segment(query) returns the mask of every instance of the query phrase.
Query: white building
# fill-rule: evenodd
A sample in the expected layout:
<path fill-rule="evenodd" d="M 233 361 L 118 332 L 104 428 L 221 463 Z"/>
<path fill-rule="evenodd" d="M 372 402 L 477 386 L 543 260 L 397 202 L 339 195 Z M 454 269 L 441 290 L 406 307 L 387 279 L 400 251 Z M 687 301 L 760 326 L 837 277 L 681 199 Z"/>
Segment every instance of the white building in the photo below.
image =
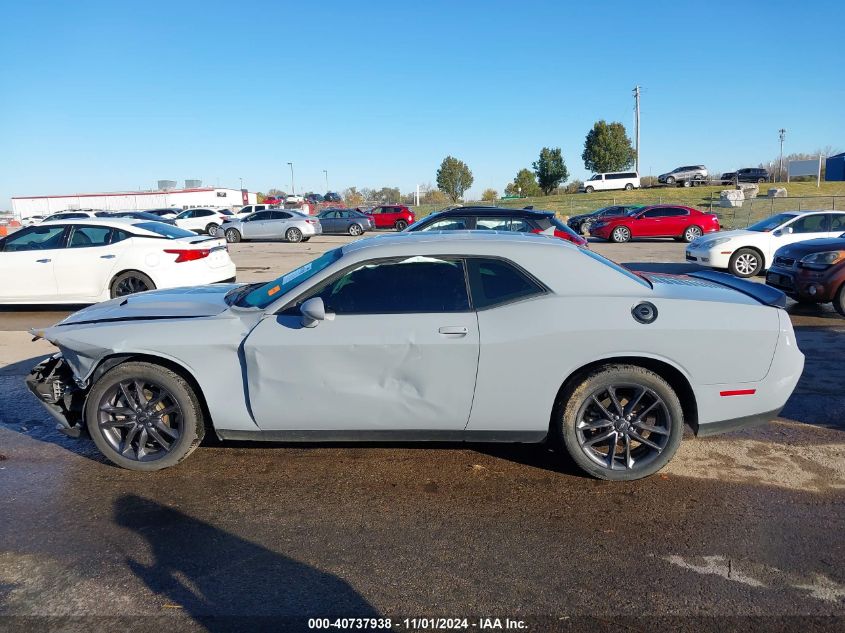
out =
<path fill-rule="evenodd" d="M 256 194 L 231 188 L 211 187 L 197 187 L 199 188 L 149 191 L 139 191 L 104 193 L 84 193 L 68 195 L 46 196 L 21 196 L 12 198 L 12 209 L 15 216 L 22 219 L 34 215 L 46 216 L 61 211 L 79 209 L 91 209 L 115 211 L 122 210 L 140 210 L 162 208 L 182 208 L 207 207 L 230 208 L 257 203 Z"/>

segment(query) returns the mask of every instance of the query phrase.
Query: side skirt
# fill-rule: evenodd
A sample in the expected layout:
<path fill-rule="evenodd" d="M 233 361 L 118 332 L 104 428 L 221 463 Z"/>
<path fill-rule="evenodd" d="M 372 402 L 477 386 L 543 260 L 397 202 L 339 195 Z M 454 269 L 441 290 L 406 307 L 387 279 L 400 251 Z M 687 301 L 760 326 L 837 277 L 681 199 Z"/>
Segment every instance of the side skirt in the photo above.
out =
<path fill-rule="evenodd" d="M 252 431 L 215 429 L 219 438 L 226 440 L 289 442 L 459 442 L 502 443 L 541 443 L 547 438 L 547 431 L 475 431 L 453 430 L 285 430 Z"/>

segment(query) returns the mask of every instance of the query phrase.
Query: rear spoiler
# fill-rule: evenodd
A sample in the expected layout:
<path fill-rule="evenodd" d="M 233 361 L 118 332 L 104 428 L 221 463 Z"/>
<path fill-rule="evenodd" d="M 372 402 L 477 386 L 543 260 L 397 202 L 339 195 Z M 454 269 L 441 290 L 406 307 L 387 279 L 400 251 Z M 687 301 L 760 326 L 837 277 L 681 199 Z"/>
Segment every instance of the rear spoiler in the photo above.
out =
<path fill-rule="evenodd" d="M 764 305 L 786 309 L 786 296 L 782 291 L 767 285 L 746 280 L 727 273 L 708 270 L 689 272 L 688 276 L 716 283 L 728 287 L 753 298 Z"/>

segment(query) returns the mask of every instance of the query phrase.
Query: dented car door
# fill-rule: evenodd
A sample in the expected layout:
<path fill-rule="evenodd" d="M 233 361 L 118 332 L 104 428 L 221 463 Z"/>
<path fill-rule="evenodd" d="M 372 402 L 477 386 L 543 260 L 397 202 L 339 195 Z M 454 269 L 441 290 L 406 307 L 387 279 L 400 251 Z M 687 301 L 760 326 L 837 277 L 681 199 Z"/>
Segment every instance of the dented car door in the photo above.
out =
<path fill-rule="evenodd" d="M 479 352 L 479 333 L 476 313 L 470 308 L 463 263 L 460 259 L 414 257 L 366 262 L 341 273 L 308 292 L 279 314 L 268 315 L 250 333 L 243 345 L 250 408 L 258 426 L 265 430 L 373 431 L 464 430 L 468 420 L 474 392 Z M 320 296 L 328 315 L 314 327 L 303 327 L 299 307 L 305 300 Z"/>

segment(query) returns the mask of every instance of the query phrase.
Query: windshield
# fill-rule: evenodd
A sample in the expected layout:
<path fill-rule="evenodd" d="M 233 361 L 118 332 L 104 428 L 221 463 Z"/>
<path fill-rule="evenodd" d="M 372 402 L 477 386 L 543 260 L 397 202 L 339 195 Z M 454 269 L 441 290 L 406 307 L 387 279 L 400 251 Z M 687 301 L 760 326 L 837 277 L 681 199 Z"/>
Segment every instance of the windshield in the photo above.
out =
<path fill-rule="evenodd" d="M 196 233 L 171 225 L 156 221 L 142 222 L 132 225 L 151 232 L 168 239 L 174 239 L 190 237 L 196 237 Z"/>
<path fill-rule="evenodd" d="M 332 250 L 294 270 L 270 282 L 261 285 L 233 301 L 234 304 L 243 307 L 265 308 L 272 302 L 317 274 L 342 257 L 342 247 Z"/>
<path fill-rule="evenodd" d="M 777 228 L 786 222 L 796 217 L 795 214 L 789 213 L 782 213 L 777 215 L 767 218 L 749 226 L 747 230 L 762 232 L 769 232 Z"/>

